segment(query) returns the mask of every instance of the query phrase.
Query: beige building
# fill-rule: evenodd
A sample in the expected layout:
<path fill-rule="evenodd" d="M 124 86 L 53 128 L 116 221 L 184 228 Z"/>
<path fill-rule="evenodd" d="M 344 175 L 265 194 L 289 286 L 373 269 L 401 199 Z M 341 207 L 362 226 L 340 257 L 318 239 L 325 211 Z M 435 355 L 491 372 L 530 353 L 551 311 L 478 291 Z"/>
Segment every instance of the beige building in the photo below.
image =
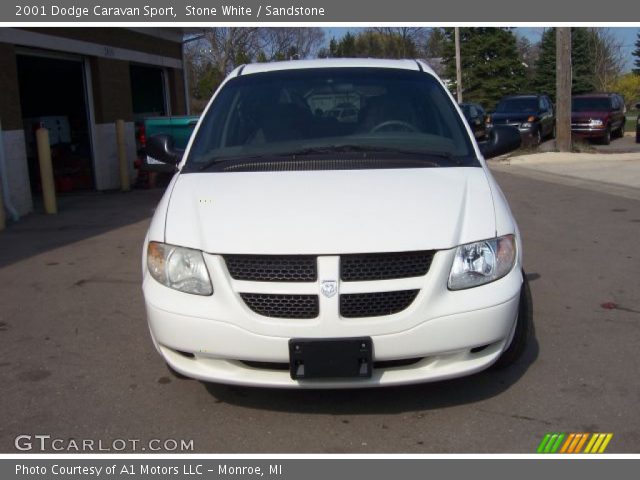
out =
<path fill-rule="evenodd" d="M 6 176 L 10 205 L 22 216 L 33 209 L 34 198 L 39 195 L 40 185 L 34 138 L 34 130 L 40 126 L 49 128 L 56 186 L 59 191 L 104 190 L 119 188 L 119 179 L 115 135 L 115 120 L 122 119 L 126 122 L 127 150 L 132 166 L 136 151 L 136 120 L 151 115 L 181 115 L 187 113 L 186 91 L 182 65 L 182 46 L 183 34 L 181 29 L 155 28 L 0 28 L 0 120 L 2 132 L 0 139 L 0 175 Z"/>

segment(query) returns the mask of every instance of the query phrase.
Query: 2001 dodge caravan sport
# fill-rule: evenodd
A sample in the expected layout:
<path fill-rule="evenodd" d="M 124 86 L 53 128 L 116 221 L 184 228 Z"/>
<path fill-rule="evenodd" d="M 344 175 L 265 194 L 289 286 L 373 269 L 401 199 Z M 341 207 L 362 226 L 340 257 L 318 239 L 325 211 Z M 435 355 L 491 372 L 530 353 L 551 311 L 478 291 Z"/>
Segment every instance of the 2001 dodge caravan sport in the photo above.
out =
<path fill-rule="evenodd" d="M 471 374 L 491 366 L 512 364 L 523 351 L 532 324 L 528 289 L 523 272 L 520 234 L 503 195 L 483 159 L 509 152 L 521 145 L 518 131 L 508 126 L 495 126 L 488 141 L 478 145 L 454 100 L 430 68 L 420 61 L 344 60 L 331 59 L 245 65 L 233 71 L 215 94 L 196 127 L 184 155 L 176 153 L 170 137 L 159 135 L 148 140 L 147 155 L 157 161 L 171 164 L 178 169 L 153 217 L 143 249 L 143 289 L 150 330 L 155 346 L 173 372 L 202 380 L 242 385 L 307 388 L 371 387 L 431 381 Z"/>

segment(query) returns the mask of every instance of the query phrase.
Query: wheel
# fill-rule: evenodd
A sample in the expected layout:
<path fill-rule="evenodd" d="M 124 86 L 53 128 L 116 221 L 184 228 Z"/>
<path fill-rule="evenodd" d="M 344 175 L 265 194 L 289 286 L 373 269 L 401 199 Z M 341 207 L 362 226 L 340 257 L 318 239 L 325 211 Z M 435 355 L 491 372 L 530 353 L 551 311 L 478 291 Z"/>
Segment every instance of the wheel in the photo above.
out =
<path fill-rule="evenodd" d="M 611 142 L 611 130 L 609 126 L 606 131 L 604 136 L 602 137 L 601 142 L 604 145 L 609 145 Z"/>
<path fill-rule="evenodd" d="M 533 141 L 533 145 L 535 146 L 539 146 L 540 145 L 542 141 L 542 137 L 541 130 L 539 127 L 536 131 Z"/>
<path fill-rule="evenodd" d="M 625 124 L 623 123 L 619 128 L 617 131 L 616 138 L 623 138 L 625 133 Z"/>
<path fill-rule="evenodd" d="M 520 297 L 516 327 L 513 337 L 509 346 L 492 366 L 493 369 L 502 369 L 508 367 L 516 362 L 522 355 L 533 330 L 533 307 L 529 283 L 523 271 L 523 283 L 521 288 Z"/>

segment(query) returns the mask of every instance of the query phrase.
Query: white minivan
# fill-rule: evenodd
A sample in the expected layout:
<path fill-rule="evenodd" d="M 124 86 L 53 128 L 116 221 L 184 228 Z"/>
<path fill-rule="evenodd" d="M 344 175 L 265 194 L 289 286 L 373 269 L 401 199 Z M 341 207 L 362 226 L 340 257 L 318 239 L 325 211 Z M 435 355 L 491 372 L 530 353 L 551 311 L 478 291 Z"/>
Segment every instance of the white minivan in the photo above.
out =
<path fill-rule="evenodd" d="M 152 219 L 143 247 L 143 290 L 151 336 L 158 351 L 174 373 L 206 381 L 269 387 L 318 388 L 367 387 L 427 382 L 471 374 L 493 365 L 508 366 L 521 356 L 532 327 L 530 294 L 522 268 L 522 247 L 518 228 L 504 197 L 484 161 L 519 147 L 520 134 L 510 126 L 495 126 L 486 142 L 479 144 L 447 89 L 426 63 L 410 60 L 326 59 L 244 65 L 234 70 L 217 90 L 198 123 L 184 154 L 175 150 L 170 137 L 161 135 L 148 139 L 147 155 L 156 161 L 171 164 L 177 169 Z M 348 102 L 358 113 L 342 120 L 329 113 Z"/>

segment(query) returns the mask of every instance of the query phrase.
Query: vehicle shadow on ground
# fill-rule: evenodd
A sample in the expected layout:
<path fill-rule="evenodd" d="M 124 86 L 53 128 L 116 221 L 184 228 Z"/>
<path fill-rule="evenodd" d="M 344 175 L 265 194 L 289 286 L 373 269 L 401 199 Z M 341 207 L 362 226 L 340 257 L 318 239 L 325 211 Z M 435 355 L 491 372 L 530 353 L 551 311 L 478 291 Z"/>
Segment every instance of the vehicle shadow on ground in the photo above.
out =
<path fill-rule="evenodd" d="M 489 370 L 467 377 L 439 382 L 415 385 L 374 389 L 324 390 L 290 390 L 241 387 L 202 382 L 209 394 L 219 401 L 238 406 L 255 409 L 312 414 L 389 414 L 442 408 L 481 401 L 498 395 L 507 390 L 521 378 L 538 357 L 539 348 L 534 329 L 526 349 L 519 361 L 510 367 L 502 370 Z"/>
<path fill-rule="evenodd" d="M 5 230 L 0 233 L 0 268 L 27 258 L 119 228 L 150 218 L 164 191 L 161 187 L 153 190 L 133 190 L 127 193 L 115 192 L 90 192 L 61 195 L 57 199 L 58 213 L 54 215 L 46 215 L 39 204 L 35 206 L 35 212 L 21 218 L 18 222 L 10 223 Z"/>

